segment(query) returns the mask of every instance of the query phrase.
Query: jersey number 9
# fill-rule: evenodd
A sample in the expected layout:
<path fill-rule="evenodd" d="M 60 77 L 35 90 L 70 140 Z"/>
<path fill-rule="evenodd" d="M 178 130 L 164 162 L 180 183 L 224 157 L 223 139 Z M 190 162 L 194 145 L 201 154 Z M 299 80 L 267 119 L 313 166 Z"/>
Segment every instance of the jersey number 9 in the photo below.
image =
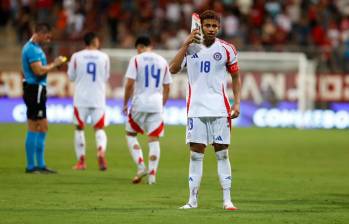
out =
<path fill-rule="evenodd" d="M 87 74 L 91 75 L 92 77 L 92 81 L 95 82 L 96 78 L 96 63 L 92 62 L 88 62 L 90 63 L 87 63 Z"/>

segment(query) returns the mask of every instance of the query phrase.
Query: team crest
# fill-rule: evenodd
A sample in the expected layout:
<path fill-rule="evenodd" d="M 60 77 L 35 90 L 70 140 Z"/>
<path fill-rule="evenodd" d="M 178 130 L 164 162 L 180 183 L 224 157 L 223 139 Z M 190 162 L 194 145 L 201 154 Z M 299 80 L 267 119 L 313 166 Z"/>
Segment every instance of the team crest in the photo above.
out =
<path fill-rule="evenodd" d="M 216 52 L 215 54 L 214 52 L 213 58 L 217 61 L 221 60 L 222 58 L 222 54 L 218 52 Z"/>

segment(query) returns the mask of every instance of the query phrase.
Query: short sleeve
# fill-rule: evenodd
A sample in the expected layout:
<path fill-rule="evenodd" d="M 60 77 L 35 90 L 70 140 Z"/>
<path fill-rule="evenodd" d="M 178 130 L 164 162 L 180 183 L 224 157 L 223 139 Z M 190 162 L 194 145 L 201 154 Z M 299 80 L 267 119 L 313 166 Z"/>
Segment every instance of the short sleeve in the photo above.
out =
<path fill-rule="evenodd" d="M 129 78 L 135 80 L 137 76 L 138 64 L 138 62 L 136 56 L 135 56 L 130 59 L 126 73 L 126 78 Z"/>
<path fill-rule="evenodd" d="M 110 58 L 107 54 L 106 56 L 105 69 L 106 74 L 105 72 L 105 80 L 108 80 L 110 76 Z"/>
<path fill-rule="evenodd" d="M 166 64 L 164 76 L 163 84 L 168 84 L 172 83 L 172 76 L 169 70 L 169 66 Z"/>
<path fill-rule="evenodd" d="M 229 44 L 230 45 L 223 45 L 224 49 L 225 48 L 227 59 L 226 65 L 227 67 L 227 71 L 232 74 L 237 72 L 239 71 L 238 60 L 237 56 L 238 56 L 237 52 L 234 46 Z"/>
<path fill-rule="evenodd" d="M 41 56 L 42 52 L 38 49 L 37 49 L 32 46 L 30 46 L 27 51 L 26 54 L 26 58 L 27 56 L 28 61 L 30 64 L 38 61 L 41 61 Z"/>
<path fill-rule="evenodd" d="M 186 54 L 181 64 L 181 70 L 187 66 L 187 54 Z"/>
<path fill-rule="evenodd" d="M 70 61 L 69 60 L 68 67 L 68 71 L 67 71 L 69 79 L 73 81 L 76 79 L 76 66 L 77 68 L 76 56 L 77 55 L 73 54 Z"/>

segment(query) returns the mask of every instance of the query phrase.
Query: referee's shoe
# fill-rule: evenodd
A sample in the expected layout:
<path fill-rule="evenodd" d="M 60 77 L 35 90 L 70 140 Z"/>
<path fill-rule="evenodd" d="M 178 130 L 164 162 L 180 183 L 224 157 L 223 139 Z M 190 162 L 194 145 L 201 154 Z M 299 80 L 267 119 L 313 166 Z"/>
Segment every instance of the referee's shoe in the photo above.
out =
<path fill-rule="evenodd" d="M 54 170 L 46 167 L 38 168 L 40 167 L 36 167 L 32 169 L 27 169 L 26 168 L 25 173 L 32 174 L 57 174 L 57 171 Z"/>

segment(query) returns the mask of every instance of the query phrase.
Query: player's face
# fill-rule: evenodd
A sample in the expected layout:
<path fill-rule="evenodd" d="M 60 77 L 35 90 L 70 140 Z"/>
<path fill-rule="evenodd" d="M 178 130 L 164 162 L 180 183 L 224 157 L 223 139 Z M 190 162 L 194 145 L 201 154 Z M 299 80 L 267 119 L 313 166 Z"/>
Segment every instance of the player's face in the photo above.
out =
<path fill-rule="evenodd" d="M 220 28 L 220 26 L 219 21 L 218 21 L 214 19 L 205 19 L 202 24 L 202 28 L 205 40 L 214 40 L 216 37 Z"/>

